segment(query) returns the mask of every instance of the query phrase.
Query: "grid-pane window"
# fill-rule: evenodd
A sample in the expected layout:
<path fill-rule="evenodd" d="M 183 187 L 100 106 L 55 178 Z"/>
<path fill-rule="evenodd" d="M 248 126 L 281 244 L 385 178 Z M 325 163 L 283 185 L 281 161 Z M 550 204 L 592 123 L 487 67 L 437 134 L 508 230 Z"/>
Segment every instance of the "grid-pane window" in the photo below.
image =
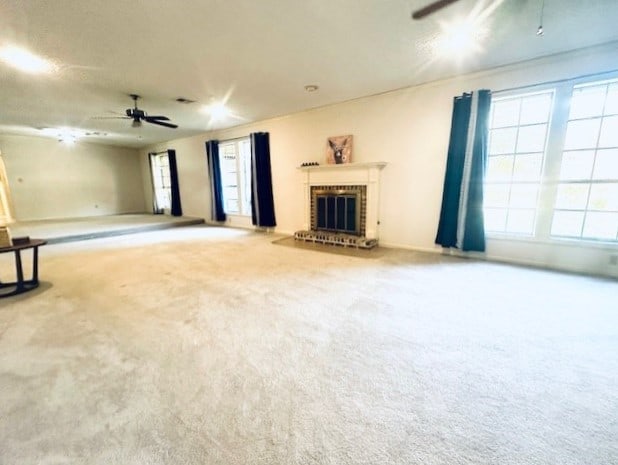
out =
<path fill-rule="evenodd" d="M 240 205 L 238 192 L 239 176 L 237 160 L 238 156 L 235 143 L 229 144 L 220 144 L 219 151 L 222 184 L 223 188 L 224 207 L 225 213 L 236 214 L 240 213 Z"/>
<path fill-rule="evenodd" d="M 154 156 L 153 170 L 152 174 L 155 191 L 157 206 L 160 210 L 169 210 L 171 207 L 171 181 L 169 167 L 169 158 L 167 153 L 159 154 Z"/>
<path fill-rule="evenodd" d="M 569 115 L 565 135 L 551 229 L 551 236 L 613 241 L 618 240 L 618 80 L 574 86 L 571 98 Z"/>
<path fill-rule="evenodd" d="M 224 203 L 224 209 L 226 213 L 240 215 L 251 215 L 251 150 L 250 141 L 247 137 L 239 140 L 221 142 L 219 145 L 219 157 L 220 161 Z"/>
<path fill-rule="evenodd" d="M 497 98 L 492 103 L 490 116 L 488 161 L 485 180 L 484 203 L 485 229 L 489 232 L 507 233 L 521 235 L 534 235 L 539 195 L 551 116 L 553 91 Z"/>

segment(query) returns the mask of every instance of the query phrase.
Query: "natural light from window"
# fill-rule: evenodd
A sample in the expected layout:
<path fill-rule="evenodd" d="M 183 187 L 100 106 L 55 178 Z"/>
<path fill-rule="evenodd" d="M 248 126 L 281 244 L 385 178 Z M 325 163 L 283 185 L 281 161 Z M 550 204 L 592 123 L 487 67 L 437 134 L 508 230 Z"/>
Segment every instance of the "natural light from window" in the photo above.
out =
<path fill-rule="evenodd" d="M 567 126 L 551 231 L 552 236 L 609 240 L 618 240 L 618 80 L 601 83 L 583 85 L 574 87 Z"/>
<path fill-rule="evenodd" d="M 492 105 L 490 119 L 489 146 L 485 190 L 485 222 L 487 231 L 528 235 L 533 235 L 537 213 L 538 199 L 553 98 L 553 91 L 546 92 L 495 99 Z"/>
<path fill-rule="evenodd" d="M 169 157 L 167 152 L 155 155 L 153 158 L 152 171 L 153 181 L 156 199 L 158 209 L 167 212 L 171 209 L 171 179 L 169 167 Z"/>
<path fill-rule="evenodd" d="M 251 215 L 251 145 L 249 137 L 231 141 L 224 141 L 219 144 L 219 154 L 221 170 L 221 175 L 223 187 L 224 210 L 227 214 L 249 216 Z"/>
<path fill-rule="evenodd" d="M 543 240 L 575 240 L 591 242 L 618 243 L 618 79 L 590 82 L 565 81 L 533 93 L 494 95 L 490 112 L 488 157 L 484 196 L 485 229 L 489 235 L 526 237 Z"/>

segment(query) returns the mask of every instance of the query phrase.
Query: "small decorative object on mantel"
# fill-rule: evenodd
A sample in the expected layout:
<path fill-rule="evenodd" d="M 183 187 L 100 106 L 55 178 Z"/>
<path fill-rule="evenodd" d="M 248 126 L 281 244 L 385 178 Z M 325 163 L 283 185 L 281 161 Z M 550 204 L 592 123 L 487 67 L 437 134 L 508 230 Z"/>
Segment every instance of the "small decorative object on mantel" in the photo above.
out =
<path fill-rule="evenodd" d="M 319 163 L 317 162 L 303 162 L 301 165 L 301 167 L 318 166 L 319 166 Z"/>
<path fill-rule="evenodd" d="M 351 163 L 352 157 L 352 145 L 353 135 L 347 135 L 343 136 L 328 137 L 327 158 L 327 163 L 332 164 L 340 164 Z"/>
<path fill-rule="evenodd" d="M 6 226 L 0 226 L 0 248 L 11 247 L 13 244 L 10 231 L 8 227 Z"/>

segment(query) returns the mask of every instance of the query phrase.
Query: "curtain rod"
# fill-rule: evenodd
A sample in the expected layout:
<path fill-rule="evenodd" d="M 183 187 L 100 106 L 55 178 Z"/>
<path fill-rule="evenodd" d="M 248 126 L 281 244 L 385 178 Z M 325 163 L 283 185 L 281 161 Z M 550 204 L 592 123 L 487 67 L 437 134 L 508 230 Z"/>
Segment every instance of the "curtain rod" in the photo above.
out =
<path fill-rule="evenodd" d="M 218 142 L 229 142 L 241 140 L 250 138 L 250 134 L 245 136 L 238 136 L 240 137 L 222 139 Z M 149 152 L 149 155 L 156 155 L 164 153 L 166 153 L 171 149 L 167 149 L 157 152 Z"/>
<path fill-rule="evenodd" d="M 493 91 L 491 93 L 500 93 L 513 91 L 539 87 L 544 86 L 559 84 L 566 82 L 589 78 L 594 77 L 601 77 L 605 75 L 618 74 L 618 69 L 612 70 L 600 73 L 594 73 L 576 76 L 576 77 L 562 79 L 544 82 L 517 87 L 510 88 Z"/>
<path fill-rule="evenodd" d="M 241 136 L 233 138 L 222 139 L 218 142 L 229 142 L 241 140 L 250 138 L 250 135 L 246 135 L 248 136 Z"/>

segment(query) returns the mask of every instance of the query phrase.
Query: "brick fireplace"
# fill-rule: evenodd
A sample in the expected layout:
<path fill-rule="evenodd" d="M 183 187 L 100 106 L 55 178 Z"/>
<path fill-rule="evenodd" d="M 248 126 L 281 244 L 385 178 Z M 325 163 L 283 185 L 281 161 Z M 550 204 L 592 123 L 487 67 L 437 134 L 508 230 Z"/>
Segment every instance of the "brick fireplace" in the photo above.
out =
<path fill-rule="evenodd" d="M 305 212 L 303 230 L 295 232 L 295 238 L 301 240 L 369 248 L 377 245 L 379 232 L 379 210 L 380 174 L 386 163 L 382 162 L 373 162 L 299 167 L 303 171 L 305 198 L 304 206 Z"/>

